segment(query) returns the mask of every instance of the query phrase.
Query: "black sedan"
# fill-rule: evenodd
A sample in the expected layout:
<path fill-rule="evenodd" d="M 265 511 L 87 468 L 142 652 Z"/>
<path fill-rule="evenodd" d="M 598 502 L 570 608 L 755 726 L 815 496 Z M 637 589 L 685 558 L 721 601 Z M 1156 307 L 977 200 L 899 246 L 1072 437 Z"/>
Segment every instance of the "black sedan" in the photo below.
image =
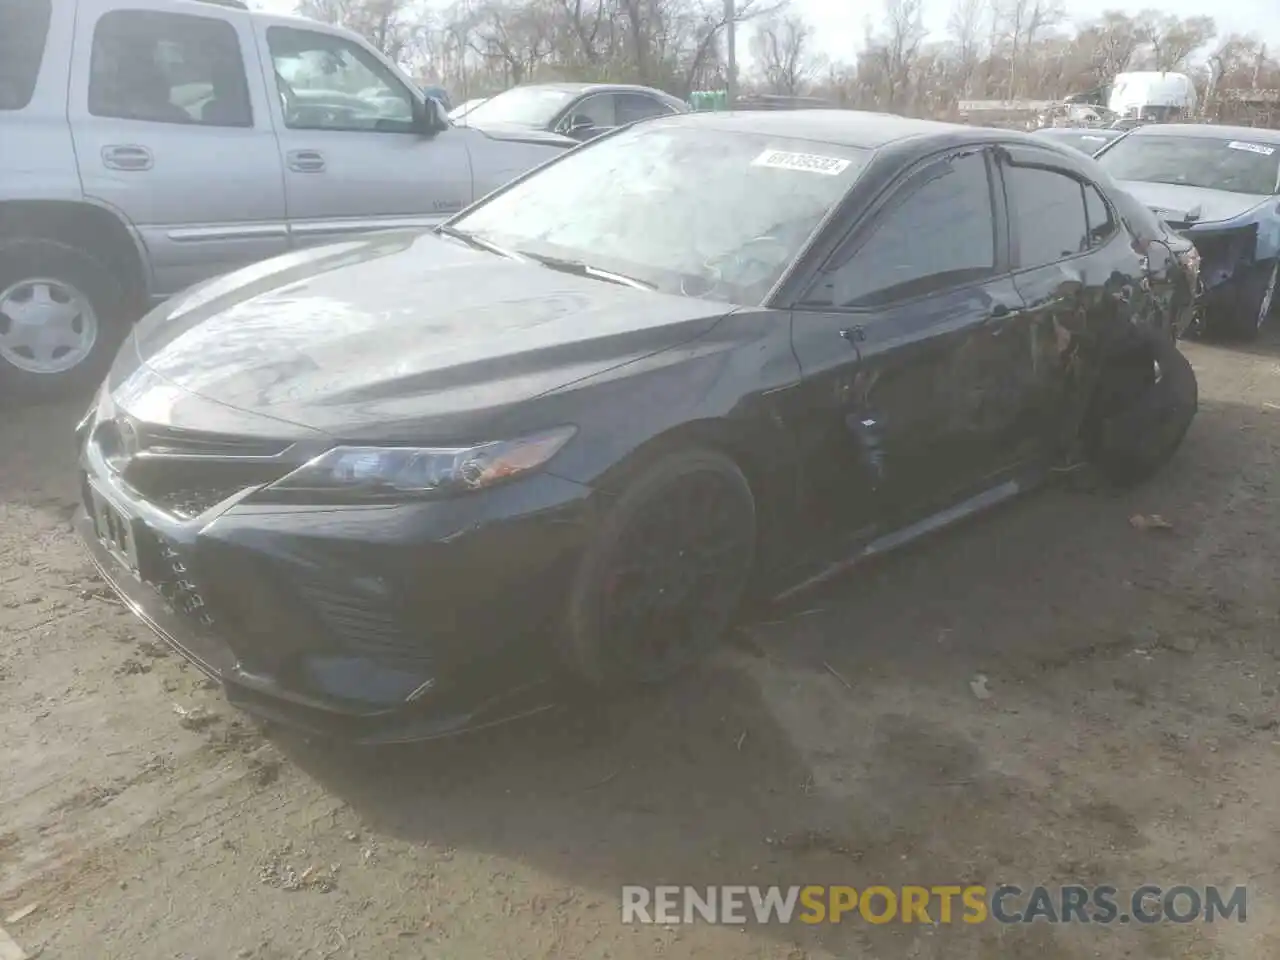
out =
<path fill-rule="evenodd" d="M 1032 132 L 1034 136 L 1041 137 L 1073 148 L 1090 155 L 1094 154 L 1108 143 L 1122 135 L 1123 131 L 1103 128 L 1073 127 L 1043 127 Z"/>
<path fill-rule="evenodd" d="M 1196 410 L 1196 379 L 1174 342 L 1181 268 L 1155 235 L 1151 213 L 1117 193 L 1090 158 L 1022 134 L 842 111 L 678 115 L 618 130 L 509 184 L 429 234 L 383 234 L 283 256 L 202 285 L 150 313 L 136 328 L 77 433 L 84 504 L 77 526 L 102 573 L 138 615 L 224 686 L 232 702 L 265 717 L 366 742 L 429 738 L 542 708 L 567 680 L 606 688 L 673 675 L 717 642 L 745 595 L 775 599 L 1030 488 L 1055 469 L 1089 463 L 1118 482 L 1140 481 L 1171 457 Z"/>
<path fill-rule="evenodd" d="M 561 82 L 523 85 L 514 87 L 476 104 L 455 119 L 458 124 L 482 129 L 520 127 L 552 132 L 580 141 L 590 140 L 615 128 L 650 118 L 686 112 L 690 109 L 685 102 L 660 90 L 636 85 Z"/>

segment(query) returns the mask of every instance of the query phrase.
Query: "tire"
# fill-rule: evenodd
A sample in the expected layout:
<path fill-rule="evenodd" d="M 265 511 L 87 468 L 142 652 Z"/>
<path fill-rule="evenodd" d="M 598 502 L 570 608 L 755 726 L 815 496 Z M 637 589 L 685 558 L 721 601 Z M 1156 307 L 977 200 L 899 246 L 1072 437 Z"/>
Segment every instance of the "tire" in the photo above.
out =
<path fill-rule="evenodd" d="M 0 240 L 0 392 L 26 400 L 61 399 L 92 388 L 103 377 L 128 326 L 128 308 L 124 289 L 103 263 L 81 249 L 58 242 L 43 240 Z M 31 332 L 39 326 L 40 309 L 45 309 L 57 330 L 55 341 L 47 338 L 32 346 Z M 38 304 L 26 315 L 23 333 L 14 314 L 21 314 L 26 304 Z"/>
<path fill-rule="evenodd" d="M 638 470 L 606 511 L 593 541 L 585 552 L 571 586 L 562 649 L 568 667 L 580 678 L 597 688 L 659 682 L 679 673 L 717 646 L 737 609 L 754 565 L 756 534 L 755 498 L 743 473 L 729 457 L 708 448 L 690 447 L 667 452 Z M 665 620 L 652 609 L 654 603 L 673 607 Z M 701 554 L 707 569 L 698 572 L 699 560 L 680 560 Z"/>
<path fill-rule="evenodd" d="M 1239 281 L 1240 287 L 1232 307 L 1217 310 L 1207 318 L 1206 328 L 1210 335 L 1217 338 L 1248 342 L 1257 338 L 1269 316 L 1275 311 L 1277 286 L 1280 281 L 1280 257 L 1255 266 L 1248 276 Z"/>
<path fill-rule="evenodd" d="M 1174 342 L 1161 331 L 1150 331 L 1146 338 L 1106 367 L 1092 402 L 1086 430 L 1086 449 L 1090 460 L 1107 479 L 1119 485 L 1134 485 L 1151 477 L 1165 465 L 1179 447 L 1198 409 L 1198 386 L 1194 370 Z"/>

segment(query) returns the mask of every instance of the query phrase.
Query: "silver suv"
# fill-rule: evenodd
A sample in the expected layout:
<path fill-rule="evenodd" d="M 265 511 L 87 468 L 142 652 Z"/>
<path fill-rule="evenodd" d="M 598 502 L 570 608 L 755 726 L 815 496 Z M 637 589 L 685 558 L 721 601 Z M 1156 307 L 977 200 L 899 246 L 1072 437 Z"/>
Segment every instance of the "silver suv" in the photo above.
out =
<path fill-rule="evenodd" d="M 0 0 L 0 325 L 0 389 L 21 395 L 61 394 L 99 378 L 129 324 L 150 305 L 206 278 L 276 255 L 368 230 L 430 226 L 575 143 L 566 137 L 522 129 L 470 129 L 451 126 L 439 103 L 424 97 L 400 70 L 353 32 L 303 19 L 252 12 L 238 0 Z"/>

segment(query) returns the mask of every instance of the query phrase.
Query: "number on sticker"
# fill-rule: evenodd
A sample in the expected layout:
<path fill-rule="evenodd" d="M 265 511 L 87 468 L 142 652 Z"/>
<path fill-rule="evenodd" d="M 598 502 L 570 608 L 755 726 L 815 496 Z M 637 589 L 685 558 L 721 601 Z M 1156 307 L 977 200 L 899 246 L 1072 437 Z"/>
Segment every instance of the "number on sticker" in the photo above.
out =
<path fill-rule="evenodd" d="M 1267 156 L 1271 156 L 1275 151 L 1275 147 L 1252 143 L 1236 141 L 1232 141 L 1226 145 L 1230 149 L 1245 151 Z"/>
<path fill-rule="evenodd" d="M 752 165 L 777 169 L 796 170 L 834 176 L 839 174 L 849 167 L 850 161 L 841 158 L 776 150 L 766 150 L 752 161 Z"/>

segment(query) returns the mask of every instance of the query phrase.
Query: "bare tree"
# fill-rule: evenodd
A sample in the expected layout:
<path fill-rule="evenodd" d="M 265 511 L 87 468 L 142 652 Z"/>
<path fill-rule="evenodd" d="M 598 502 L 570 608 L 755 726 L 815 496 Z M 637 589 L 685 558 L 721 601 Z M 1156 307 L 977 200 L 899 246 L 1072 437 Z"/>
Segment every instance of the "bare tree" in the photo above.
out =
<path fill-rule="evenodd" d="M 868 29 L 868 41 L 862 58 L 870 69 L 864 81 L 874 89 L 877 100 L 892 112 L 906 108 L 909 98 L 913 69 L 926 35 L 922 18 L 922 0 L 885 0 L 885 27 L 882 33 L 874 34 Z"/>
<path fill-rule="evenodd" d="M 399 60 L 409 51 L 422 24 L 422 14 L 411 0 L 298 0 L 297 12 L 324 22 L 341 25 L 362 35 L 373 45 L 393 60 Z"/>
<path fill-rule="evenodd" d="M 953 44 L 959 93 L 968 94 L 977 66 L 982 54 L 983 32 L 989 18 L 990 10 L 987 0 L 955 0 L 948 21 L 948 34 Z"/>
<path fill-rule="evenodd" d="M 751 37 L 750 47 L 766 86 L 771 93 L 793 96 L 802 92 L 823 63 L 811 50 L 813 31 L 811 25 L 801 16 L 793 14 L 782 18 L 770 17 L 761 21 Z"/>
<path fill-rule="evenodd" d="M 1212 17 L 1199 16 L 1183 19 L 1154 11 L 1145 11 L 1137 16 L 1140 23 L 1140 37 L 1151 47 L 1152 65 L 1156 70 L 1165 71 L 1179 70 L 1184 67 L 1189 56 L 1212 40 L 1216 33 L 1216 24 Z"/>

